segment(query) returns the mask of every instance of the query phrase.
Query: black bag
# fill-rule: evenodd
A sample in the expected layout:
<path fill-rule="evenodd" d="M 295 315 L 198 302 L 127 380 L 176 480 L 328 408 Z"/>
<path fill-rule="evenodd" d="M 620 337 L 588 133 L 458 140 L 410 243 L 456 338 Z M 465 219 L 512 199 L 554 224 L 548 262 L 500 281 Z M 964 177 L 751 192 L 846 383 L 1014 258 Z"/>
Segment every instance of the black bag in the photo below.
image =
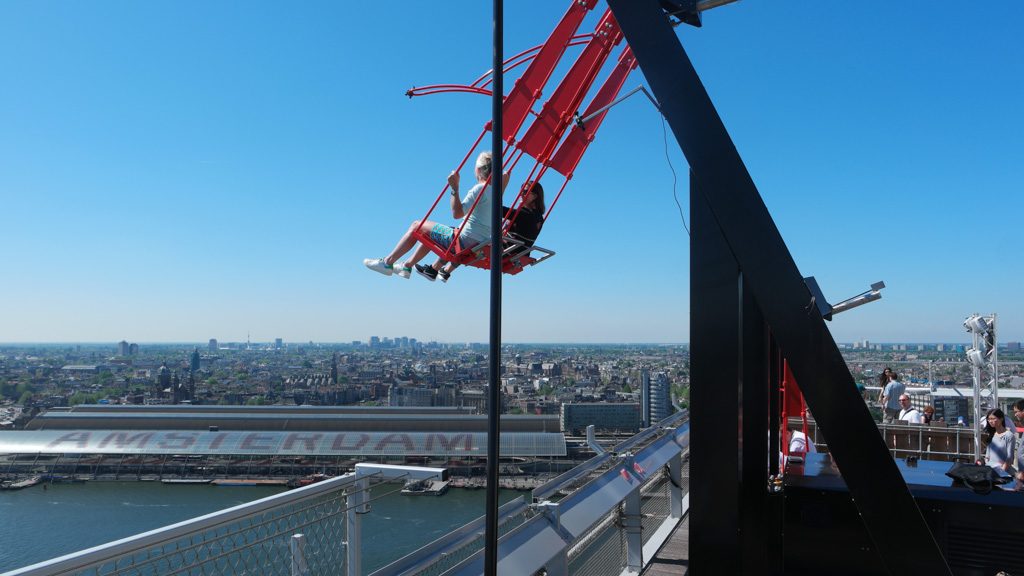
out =
<path fill-rule="evenodd" d="M 972 489 L 975 493 L 982 494 L 988 494 L 998 484 L 1004 484 L 1012 480 L 1012 477 L 1006 476 L 1002 476 L 993 468 L 987 465 L 981 464 L 967 464 L 957 462 L 945 474 Z"/>

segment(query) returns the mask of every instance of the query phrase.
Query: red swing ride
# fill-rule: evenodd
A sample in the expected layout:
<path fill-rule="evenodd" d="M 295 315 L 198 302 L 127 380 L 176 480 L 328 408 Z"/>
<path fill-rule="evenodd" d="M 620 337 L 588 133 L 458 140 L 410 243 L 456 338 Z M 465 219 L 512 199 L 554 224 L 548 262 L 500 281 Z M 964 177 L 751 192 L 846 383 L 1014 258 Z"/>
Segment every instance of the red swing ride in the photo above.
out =
<path fill-rule="evenodd" d="M 502 106 L 502 137 L 505 143 L 503 157 L 512 159 L 505 166 L 511 171 L 526 154 L 535 162 L 525 181 L 540 181 L 548 170 L 554 170 L 565 179 L 543 217 L 545 222 L 572 177 L 575 169 L 630 73 L 637 65 L 629 46 L 623 48 L 616 64 L 582 115 L 578 112 L 614 48 L 622 42 L 623 36 L 610 10 L 606 10 L 592 33 L 576 35 L 577 29 L 599 0 L 575 0 L 544 44 L 525 51 L 506 60 L 503 66 L 504 75 L 528 62 L 525 70 L 515 81 Z M 509 236 L 508 230 L 522 207 L 523 193 L 521 189 L 504 219 L 502 272 L 514 275 L 553 256 L 554 252 Z M 411 235 L 443 260 L 489 270 L 491 266 L 489 240 L 466 248 L 459 245 L 458 237 L 479 200 L 479 195 L 455 233 L 456 240 L 447 247 L 416 231 Z M 456 92 L 490 95 L 491 71 L 468 85 L 443 84 L 410 89 L 406 94 L 410 97 Z M 535 113 L 534 106 L 542 98 L 544 88 L 568 48 L 584 44 L 582 51 L 547 101 Z M 460 172 L 491 128 L 489 120 L 455 171 Z M 426 221 L 449 189 L 447 183 L 422 220 Z M 517 139 L 519 132 L 528 124 L 525 134 Z"/>

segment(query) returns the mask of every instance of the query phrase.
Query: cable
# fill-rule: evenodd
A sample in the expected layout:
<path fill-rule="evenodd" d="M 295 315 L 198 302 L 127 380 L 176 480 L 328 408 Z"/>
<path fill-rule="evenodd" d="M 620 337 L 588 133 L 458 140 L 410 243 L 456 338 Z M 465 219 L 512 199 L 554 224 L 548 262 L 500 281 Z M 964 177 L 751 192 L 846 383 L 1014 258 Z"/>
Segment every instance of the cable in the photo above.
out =
<path fill-rule="evenodd" d="M 687 225 L 677 194 L 677 186 L 678 178 L 670 159 L 667 138 L 666 120 L 664 114 L 660 112 L 662 120 L 664 141 L 665 145 L 665 154 L 668 165 L 673 175 L 673 197 L 677 205 L 684 228 L 688 236 L 690 236 L 690 231 Z"/>

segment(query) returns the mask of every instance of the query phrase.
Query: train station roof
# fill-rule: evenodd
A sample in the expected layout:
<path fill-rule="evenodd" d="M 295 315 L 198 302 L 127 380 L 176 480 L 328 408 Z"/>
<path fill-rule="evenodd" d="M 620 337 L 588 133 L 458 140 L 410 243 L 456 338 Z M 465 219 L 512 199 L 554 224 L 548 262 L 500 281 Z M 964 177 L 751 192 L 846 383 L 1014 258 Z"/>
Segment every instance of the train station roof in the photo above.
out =
<path fill-rule="evenodd" d="M 487 434 L 478 432 L 380 432 L 358 431 L 353 432 L 297 431 L 229 431 L 89 429 L 83 430 L 0 431 L 0 454 L 60 454 L 191 455 L 342 456 L 359 458 L 397 456 L 438 456 L 459 459 L 470 457 L 487 457 Z M 566 456 L 566 443 L 562 433 L 503 433 L 500 438 L 500 455 L 504 457 Z"/>

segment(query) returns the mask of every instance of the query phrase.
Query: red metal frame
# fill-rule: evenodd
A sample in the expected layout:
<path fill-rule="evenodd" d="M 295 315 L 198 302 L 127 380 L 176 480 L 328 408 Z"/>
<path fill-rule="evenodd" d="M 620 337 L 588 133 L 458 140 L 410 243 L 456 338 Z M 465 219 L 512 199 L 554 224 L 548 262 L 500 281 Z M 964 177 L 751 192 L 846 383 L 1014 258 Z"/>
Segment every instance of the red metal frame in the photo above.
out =
<path fill-rule="evenodd" d="M 607 111 L 595 116 L 582 131 L 574 128 L 562 146 L 558 146 L 614 47 L 622 41 L 622 34 L 610 11 L 604 13 L 593 34 L 574 35 L 585 17 L 598 0 L 575 0 L 544 44 L 516 55 L 504 62 L 503 69 L 507 71 L 529 61 L 528 66 L 504 100 L 502 121 L 506 155 L 511 151 L 514 159 L 505 166 L 510 171 L 526 153 L 536 161 L 527 180 L 539 180 L 550 166 L 566 178 L 544 216 L 545 221 L 560 197 Z M 490 269 L 488 241 L 469 248 L 461 248 L 457 239 L 466 223 L 465 217 L 455 233 L 455 241 L 447 248 L 442 247 L 416 231 L 411 235 L 444 260 L 485 269 Z M 613 101 L 636 62 L 627 46 L 618 63 L 587 109 L 589 114 Z M 543 94 L 543 90 L 568 47 L 582 43 L 584 38 L 586 45 L 548 101 L 543 104 L 539 113 L 533 112 L 533 107 Z M 469 86 L 449 84 L 414 88 L 406 92 L 409 97 L 444 92 L 492 94 L 485 86 L 490 85 L 489 72 Z M 516 274 L 537 260 L 527 254 L 502 262 L 503 273 Z M 503 231 L 507 231 L 521 209 L 522 191 L 520 187 L 505 220 Z M 456 170 L 461 171 L 491 126 L 489 121 Z M 427 221 L 450 187 L 446 184 L 422 220 Z M 516 142 L 516 137 L 531 114 L 535 117 L 520 142 Z M 479 197 L 466 215 L 467 219 L 476 207 Z"/>
<path fill-rule="evenodd" d="M 543 105 L 540 113 L 527 131 L 518 147 L 538 161 L 546 164 L 550 155 L 573 119 L 573 114 L 581 107 L 583 99 L 593 84 L 600 69 L 607 59 L 613 47 L 622 41 L 622 34 L 610 10 L 606 10 L 595 31 L 595 35 L 587 45 L 548 101 Z"/>
<path fill-rule="evenodd" d="M 575 123 L 566 139 L 552 158 L 549 166 L 570 180 L 574 171 L 586 149 L 593 140 L 596 132 L 609 110 L 604 110 L 586 122 L 585 127 Z M 612 103 L 616 98 L 631 71 L 635 69 L 638 64 L 630 49 L 627 45 L 623 50 L 616 66 L 581 116 L 588 119 L 595 111 Z"/>
<path fill-rule="evenodd" d="M 799 413 L 802 420 L 802 432 L 805 437 L 805 442 L 810 443 L 809 429 L 807 419 L 807 408 L 801 392 L 787 362 L 783 359 L 783 375 L 780 393 L 782 397 L 780 421 L 783 425 L 784 431 L 788 429 L 790 415 Z M 780 442 L 780 447 L 785 457 L 789 456 L 788 443 L 784 434 Z M 785 471 L 780 469 L 780 473 Z"/>

